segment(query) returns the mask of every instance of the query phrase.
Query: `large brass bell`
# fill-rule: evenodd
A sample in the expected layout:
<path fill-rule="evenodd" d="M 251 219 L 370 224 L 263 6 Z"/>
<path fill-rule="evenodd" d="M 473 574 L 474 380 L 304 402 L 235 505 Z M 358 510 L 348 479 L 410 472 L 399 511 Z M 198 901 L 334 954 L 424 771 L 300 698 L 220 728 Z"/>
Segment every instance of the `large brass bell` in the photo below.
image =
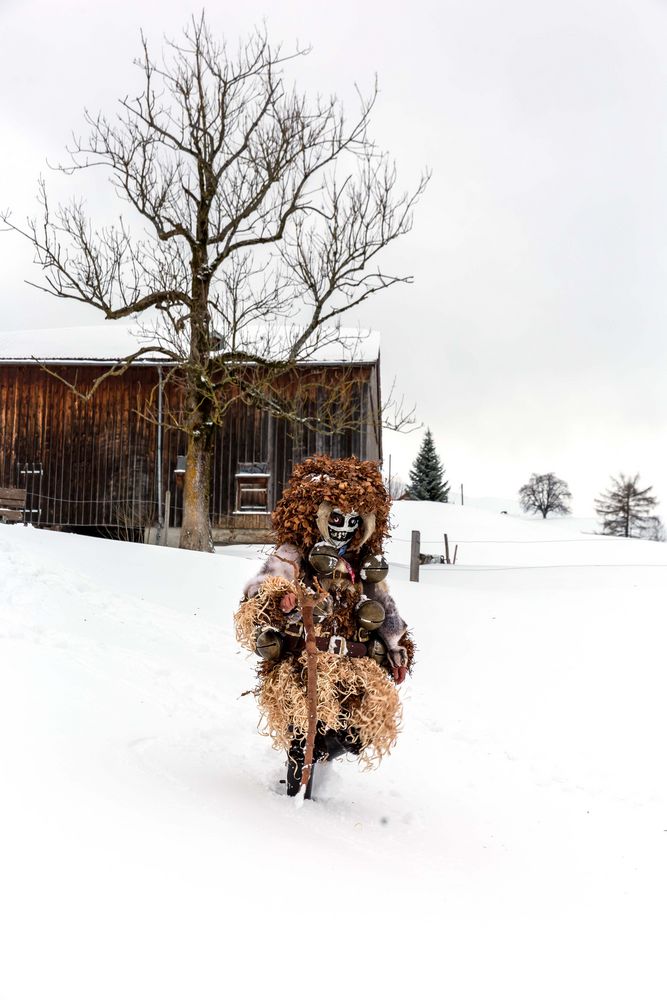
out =
<path fill-rule="evenodd" d="M 263 660 L 274 660 L 280 657 L 282 650 L 282 636 L 277 630 L 269 628 L 259 632 L 256 638 L 256 652 Z"/>
<path fill-rule="evenodd" d="M 385 579 L 388 574 L 389 568 L 386 559 L 381 555 L 370 555 L 361 564 L 359 575 L 362 580 L 374 583 L 380 582 Z"/>
<path fill-rule="evenodd" d="M 383 607 L 379 602 L 371 600 L 365 600 L 356 608 L 357 620 L 360 626 L 369 631 L 373 631 L 380 627 L 383 623 L 385 618 L 385 611 Z"/>
<path fill-rule="evenodd" d="M 339 557 L 336 549 L 328 542 L 322 541 L 315 544 L 312 548 L 308 557 L 310 564 L 319 575 L 328 576 L 332 574 L 338 562 Z"/>

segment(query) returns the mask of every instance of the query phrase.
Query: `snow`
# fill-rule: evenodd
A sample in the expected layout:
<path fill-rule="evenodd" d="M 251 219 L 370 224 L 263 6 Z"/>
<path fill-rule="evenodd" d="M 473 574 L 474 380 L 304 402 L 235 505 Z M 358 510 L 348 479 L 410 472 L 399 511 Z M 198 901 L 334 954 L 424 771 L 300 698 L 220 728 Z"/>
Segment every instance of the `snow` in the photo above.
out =
<path fill-rule="evenodd" d="M 240 695 L 254 683 L 252 661 L 234 643 L 232 616 L 244 583 L 261 555 L 255 548 L 232 547 L 211 556 L 0 525 L 0 735 L 2 742 L 0 864 L 0 996 L 9 1000 L 138 1000 L 251 996 L 517 998 L 664 997 L 667 980 L 664 959 L 667 835 L 665 672 L 661 655 L 667 578 L 667 545 L 587 535 L 573 519 L 529 520 L 463 506 L 397 503 L 389 580 L 402 613 L 413 625 L 420 653 L 414 676 L 403 685 L 404 729 L 394 754 L 370 774 L 348 761 L 334 764 L 316 800 L 297 806 L 284 795 L 282 759 L 257 732 L 254 700 Z M 460 545 L 457 566 L 422 566 L 420 584 L 407 582 L 408 538 L 415 528 L 438 554 L 443 532 Z"/>
<path fill-rule="evenodd" d="M 150 333 L 144 333 L 139 325 L 107 322 L 102 325 L 67 328 L 0 332 L 0 362 L 28 362 L 38 358 L 41 362 L 82 363 L 117 361 L 130 355 L 140 348 L 151 344 L 154 339 Z M 344 363 L 370 363 L 378 360 L 381 339 L 376 331 L 347 328 L 323 328 L 318 337 L 322 344 L 308 353 L 307 363 L 329 364 Z M 246 333 L 247 338 L 254 338 L 264 354 L 273 352 L 278 344 L 289 346 L 289 337 L 295 334 L 280 327 L 267 334 L 266 329 L 255 328 Z M 155 363 L 163 356 L 157 352 L 144 354 L 138 363 Z"/>
<path fill-rule="evenodd" d="M 95 362 L 116 361 L 132 354 L 148 342 L 141 338 L 138 326 L 112 322 L 108 322 L 103 325 L 64 328 L 0 332 L 0 361 L 29 362 L 36 358 L 44 362 Z M 158 353 L 144 355 L 139 363 L 154 363 L 162 356 Z"/>

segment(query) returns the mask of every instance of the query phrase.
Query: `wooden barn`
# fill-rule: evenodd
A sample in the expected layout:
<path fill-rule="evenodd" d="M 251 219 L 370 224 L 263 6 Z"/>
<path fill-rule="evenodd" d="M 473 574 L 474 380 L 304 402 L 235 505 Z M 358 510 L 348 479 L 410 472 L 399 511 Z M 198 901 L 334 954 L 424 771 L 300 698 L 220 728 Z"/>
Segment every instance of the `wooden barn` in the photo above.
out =
<path fill-rule="evenodd" d="M 136 361 L 124 374 L 106 379 L 87 402 L 71 391 L 57 375 L 85 392 L 114 362 L 137 349 L 133 327 L 108 324 L 90 328 L 0 333 L 0 488 L 26 488 L 25 520 L 37 526 L 139 540 L 148 537 L 177 544 L 181 519 L 185 437 L 164 415 L 178 411 L 180 390 L 168 377 L 169 363 L 155 355 Z M 290 378 L 319 386 L 298 404 L 304 411 L 318 406 L 324 392 L 342 382 L 350 385 L 357 417 L 345 431 L 332 435 L 320 433 L 301 423 L 279 419 L 262 410 L 235 402 L 217 433 L 210 512 L 216 542 L 263 540 L 268 537 L 271 513 L 295 464 L 316 452 L 381 461 L 379 336 L 368 332 L 350 349 L 353 337 L 316 354 Z"/>

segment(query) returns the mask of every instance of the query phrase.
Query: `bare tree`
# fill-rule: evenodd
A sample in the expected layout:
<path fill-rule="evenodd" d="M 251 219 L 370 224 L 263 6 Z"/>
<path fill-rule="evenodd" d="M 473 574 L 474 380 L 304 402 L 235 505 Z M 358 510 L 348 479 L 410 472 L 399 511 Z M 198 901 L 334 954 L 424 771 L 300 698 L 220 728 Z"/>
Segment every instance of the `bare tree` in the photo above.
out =
<path fill-rule="evenodd" d="M 655 515 L 649 517 L 644 527 L 640 532 L 640 536 L 648 540 L 660 542 L 667 542 L 667 533 L 664 524 L 659 516 Z"/>
<path fill-rule="evenodd" d="M 540 513 L 545 520 L 549 513 L 564 514 L 572 513 L 569 503 L 572 497 L 567 483 L 557 477 L 552 472 L 547 474 L 532 474 L 527 484 L 523 485 L 519 491 L 520 504 L 525 513 Z"/>
<path fill-rule="evenodd" d="M 39 288 L 53 295 L 86 303 L 111 320 L 144 316 L 146 337 L 140 348 L 108 373 L 117 374 L 139 357 L 158 351 L 173 364 L 172 377 L 183 382 L 184 411 L 175 421 L 188 433 L 181 546 L 201 550 L 212 548 L 208 511 L 214 432 L 235 397 L 288 417 L 299 413 L 281 391 L 287 373 L 327 343 L 341 341 L 340 317 L 378 292 L 412 278 L 384 272 L 377 260 L 381 251 L 412 227 L 412 210 L 428 179 L 425 173 L 413 193 L 399 193 L 394 165 L 372 142 L 367 131 L 376 93 L 362 100 L 358 116 L 348 122 L 337 99 L 309 101 L 285 84 L 285 63 L 306 53 L 281 54 L 260 28 L 233 54 L 213 39 L 203 16 L 187 26 L 179 43 L 169 42 L 157 62 L 142 35 L 142 55 L 136 62 L 143 76 L 139 96 L 122 98 L 117 116 L 85 114 L 90 138 L 73 142 L 68 163 L 57 168 L 67 174 L 97 166 L 106 168 L 115 191 L 133 210 L 133 220 L 95 228 L 80 200 L 51 209 L 45 184 L 40 182 L 41 217 L 18 227 L 5 212 L 5 225 L 29 239 L 44 278 Z M 313 418 L 322 430 L 327 416 Z M 335 404 L 329 413 L 345 412 Z"/>
<path fill-rule="evenodd" d="M 386 476 L 385 481 L 390 498 L 396 500 L 401 499 L 404 495 L 407 489 L 407 483 L 399 476 L 393 474 L 390 478 Z"/>
<path fill-rule="evenodd" d="M 651 493 L 652 487 L 639 488 L 639 473 L 631 477 L 620 474 L 618 478 L 612 477 L 612 486 L 595 501 L 596 512 L 601 521 L 603 534 L 627 537 L 654 537 L 659 541 L 661 522 L 652 512 L 658 501 Z"/>

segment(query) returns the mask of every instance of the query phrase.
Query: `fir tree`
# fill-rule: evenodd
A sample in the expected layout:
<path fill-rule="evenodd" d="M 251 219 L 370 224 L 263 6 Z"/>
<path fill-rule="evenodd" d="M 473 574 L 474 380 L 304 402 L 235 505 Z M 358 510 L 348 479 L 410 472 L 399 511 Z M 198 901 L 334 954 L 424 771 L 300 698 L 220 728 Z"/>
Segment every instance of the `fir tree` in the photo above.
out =
<path fill-rule="evenodd" d="M 410 471 L 409 490 L 411 499 L 441 502 L 448 502 L 449 484 L 444 478 L 444 469 L 437 454 L 430 429 L 427 429 L 420 450 Z"/>
<path fill-rule="evenodd" d="M 618 479 L 612 476 L 612 487 L 596 500 L 596 512 L 602 521 L 602 534 L 630 537 L 647 537 L 651 537 L 651 529 L 658 530 L 655 517 L 652 512 L 658 501 L 651 493 L 652 486 L 640 489 L 638 485 L 639 475 L 632 477 L 621 474 Z"/>

